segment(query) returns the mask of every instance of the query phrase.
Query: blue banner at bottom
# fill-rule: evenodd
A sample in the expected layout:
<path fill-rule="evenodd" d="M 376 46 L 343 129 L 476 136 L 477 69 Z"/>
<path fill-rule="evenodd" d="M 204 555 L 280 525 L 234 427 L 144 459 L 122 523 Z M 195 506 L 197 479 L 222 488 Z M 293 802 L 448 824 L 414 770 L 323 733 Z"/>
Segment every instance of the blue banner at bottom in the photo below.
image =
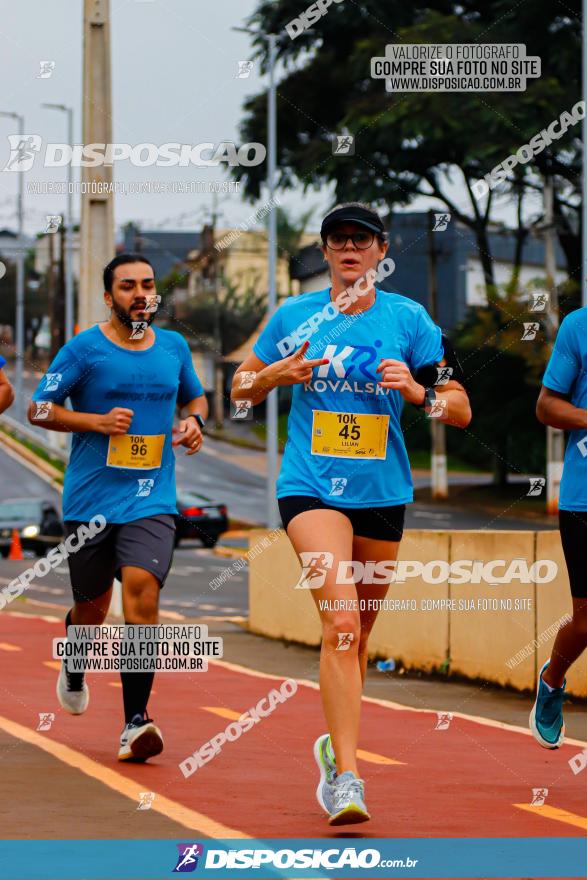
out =
<path fill-rule="evenodd" d="M 414 878 L 582 878 L 586 876 L 587 838 L 414 838 L 358 839 L 351 835 L 327 839 L 211 840 L 186 837 L 182 840 L 125 840 L 0 841 L 0 877 L 4 880 L 161 880 L 189 874 L 196 878 L 298 878 Z"/>

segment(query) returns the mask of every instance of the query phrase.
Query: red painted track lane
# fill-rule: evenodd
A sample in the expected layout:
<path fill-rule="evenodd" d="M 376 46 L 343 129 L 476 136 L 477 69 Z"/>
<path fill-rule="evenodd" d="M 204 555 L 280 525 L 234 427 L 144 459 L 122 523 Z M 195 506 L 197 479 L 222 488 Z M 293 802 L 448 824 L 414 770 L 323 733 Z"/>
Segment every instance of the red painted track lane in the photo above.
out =
<path fill-rule="evenodd" d="M 533 788 L 549 788 L 546 804 L 587 817 L 583 778 L 572 774 L 567 760 L 581 748 L 570 744 L 553 753 L 540 749 L 529 736 L 455 717 L 447 731 L 435 731 L 436 713 L 394 709 L 364 702 L 360 748 L 404 763 L 398 766 L 359 762 L 373 821 L 354 828 L 331 829 L 313 796 L 318 778 L 311 751 L 315 737 L 325 730 L 318 691 L 302 684 L 295 695 L 234 742 L 226 742 L 220 754 L 185 780 L 177 765 L 231 722 L 202 708 L 215 707 L 244 713 L 280 682 L 211 664 L 207 673 L 158 673 L 149 709 L 165 736 L 165 752 L 147 765 L 127 765 L 116 762 L 117 741 L 122 727 L 122 703 L 118 674 L 92 674 L 88 678 L 92 695 L 87 713 L 75 718 L 62 711 L 55 696 L 56 671 L 43 665 L 52 655 L 52 639 L 63 635 L 63 625 L 32 617 L 16 616 L 0 614 L 0 642 L 18 646 L 22 651 L 0 651 L 1 715 L 35 731 L 39 712 L 55 712 L 56 718 L 49 732 L 43 734 L 144 785 L 146 790 L 154 791 L 252 837 L 326 837 L 353 831 L 363 837 L 542 836 L 583 836 L 586 830 L 514 807 L 530 803 Z"/>

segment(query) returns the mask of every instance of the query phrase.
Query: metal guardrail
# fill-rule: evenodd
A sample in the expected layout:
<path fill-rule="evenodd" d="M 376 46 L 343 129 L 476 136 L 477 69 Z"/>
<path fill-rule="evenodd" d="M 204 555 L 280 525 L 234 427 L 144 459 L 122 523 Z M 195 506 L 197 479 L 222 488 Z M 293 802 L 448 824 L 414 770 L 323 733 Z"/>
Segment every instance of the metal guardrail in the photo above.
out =
<path fill-rule="evenodd" d="M 47 437 L 51 438 L 53 442 L 48 442 L 41 433 L 28 425 L 23 424 L 10 416 L 4 414 L 0 416 L 0 425 L 3 425 L 12 432 L 19 438 L 27 440 L 44 450 L 48 454 L 66 464 L 69 460 L 69 453 L 68 449 L 63 447 L 59 441 L 62 436 L 68 439 L 69 435 L 54 434 L 56 432 L 46 432 Z"/>

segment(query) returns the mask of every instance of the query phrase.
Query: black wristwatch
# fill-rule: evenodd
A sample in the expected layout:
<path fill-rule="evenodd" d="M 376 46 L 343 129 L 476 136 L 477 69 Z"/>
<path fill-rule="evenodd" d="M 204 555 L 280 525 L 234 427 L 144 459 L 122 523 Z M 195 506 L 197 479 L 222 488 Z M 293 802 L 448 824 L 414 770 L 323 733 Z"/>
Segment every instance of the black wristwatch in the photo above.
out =
<path fill-rule="evenodd" d="M 196 420 L 201 430 L 203 431 L 205 427 L 205 421 L 201 415 L 199 414 L 189 414 L 186 418 L 192 417 Z"/>
<path fill-rule="evenodd" d="M 416 404 L 416 407 L 425 409 L 433 406 L 437 399 L 436 392 L 434 387 L 426 387 L 425 390 L 425 394 L 424 401 L 420 404 Z"/>

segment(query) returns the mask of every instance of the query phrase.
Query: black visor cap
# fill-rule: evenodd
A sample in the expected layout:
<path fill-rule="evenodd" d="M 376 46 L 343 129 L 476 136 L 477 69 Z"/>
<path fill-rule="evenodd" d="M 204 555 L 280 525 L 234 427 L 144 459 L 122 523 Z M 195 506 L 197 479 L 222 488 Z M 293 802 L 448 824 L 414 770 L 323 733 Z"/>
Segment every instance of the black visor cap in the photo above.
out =
<path fill-rule="evenodd" d="M 323 240 L 327 233 L 336 225 L 352 222 L 365 228 L 377 234 L 384 236 L 386 231 L 383 222 L 377 213 L 368 209 L 360 207 L 342 207 L 327 214 L 322 223 L 320 233 Z"/>

